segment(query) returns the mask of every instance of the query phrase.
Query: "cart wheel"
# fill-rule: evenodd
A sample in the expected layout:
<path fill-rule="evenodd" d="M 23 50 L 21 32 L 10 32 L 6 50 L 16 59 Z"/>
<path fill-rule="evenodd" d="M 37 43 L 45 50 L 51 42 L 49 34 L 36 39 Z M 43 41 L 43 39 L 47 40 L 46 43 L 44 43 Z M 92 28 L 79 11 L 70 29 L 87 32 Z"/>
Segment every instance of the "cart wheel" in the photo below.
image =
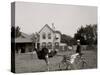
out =
<path fill-rule="evenodd" d="M 65 70 L 66 68 L 66 63 L 61 62 L 60 64 L 59 62 L 59 70 Z"/>
<path fill-rule="evenodd" d="M 79 62 L 79 66 L 80 68 L 78 69 L 86 69 L 88 67 L 87 62 L 82 60 L 82 61 Z"/>

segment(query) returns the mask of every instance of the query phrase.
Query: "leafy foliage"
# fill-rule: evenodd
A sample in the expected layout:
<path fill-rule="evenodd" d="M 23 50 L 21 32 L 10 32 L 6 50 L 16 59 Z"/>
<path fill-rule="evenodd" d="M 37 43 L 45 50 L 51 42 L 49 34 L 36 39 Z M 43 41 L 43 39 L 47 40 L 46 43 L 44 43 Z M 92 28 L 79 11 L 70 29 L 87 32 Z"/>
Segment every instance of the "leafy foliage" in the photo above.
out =
<path fill-rule="evenodd" d="M 87 44 L 88 45 L 97 44 L 97 24 L 92 25 L 90 24 L 91 25 L 86 25 L 86 27 L 82 27 L 82 25 L 80 29 L 79 27 L 79 31 L 78 29 L 76 34 L 75 32 L 74 39 L 78 40 L 76 39 L 78 39 L 82 42 L 80 43 L 86 45 Z"/>
<path fill-rule="evenodd" d="M 63 43 L 67 43 L 65 44 L 71 45 L 74 41 L 74 40 L 72 37 L 65 34 L 62 34 L 61 37 L 61 42 Z M 71 40 L 73 39 L 73 41 Z"/>
<path fill-rule="evenodd" d="M 11 29 L 11 37 L 14 38 L 21 36 L 21 34 L 19 26 L 16 27 L 12 26 Z"/>

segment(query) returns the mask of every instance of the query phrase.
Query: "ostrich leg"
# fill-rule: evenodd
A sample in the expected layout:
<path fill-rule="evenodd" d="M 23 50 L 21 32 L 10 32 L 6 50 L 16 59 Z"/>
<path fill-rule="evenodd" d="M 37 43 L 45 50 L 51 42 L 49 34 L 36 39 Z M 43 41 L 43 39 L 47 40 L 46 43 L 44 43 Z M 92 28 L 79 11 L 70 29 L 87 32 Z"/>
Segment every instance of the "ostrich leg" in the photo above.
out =
<path fill-rule="evenodd" d="M 49 59 L 48 55 L 45 56 L 45 60 L 47 67 L 47 71 L 49 71 L 49 60 L 47 59 Z"/>

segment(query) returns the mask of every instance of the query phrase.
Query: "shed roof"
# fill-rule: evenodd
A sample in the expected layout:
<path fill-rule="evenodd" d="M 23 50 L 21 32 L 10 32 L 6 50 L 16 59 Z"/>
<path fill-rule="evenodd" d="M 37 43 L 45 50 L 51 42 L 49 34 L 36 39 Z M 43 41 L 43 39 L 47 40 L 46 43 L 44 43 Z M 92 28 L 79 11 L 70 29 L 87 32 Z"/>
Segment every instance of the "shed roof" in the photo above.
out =
<path fill-rule="evenodd" d="M 60 43 L 60 46 L 67 46 L 67 44 L 65 43 Z"/>
<path fill-rule="evenodd" d="M 31 36 L 25 33 L 21 32 L 21 36 L 20 36 L 16 38 L 15 39 L 15 43 L 32 43 L 33 41 L 31 38 Z"/>
<path fill-rule="evenodd" d="M 32 40 L 27 38 L 19 37 L 15 39 L 15 43 L 32 43 Z"/>

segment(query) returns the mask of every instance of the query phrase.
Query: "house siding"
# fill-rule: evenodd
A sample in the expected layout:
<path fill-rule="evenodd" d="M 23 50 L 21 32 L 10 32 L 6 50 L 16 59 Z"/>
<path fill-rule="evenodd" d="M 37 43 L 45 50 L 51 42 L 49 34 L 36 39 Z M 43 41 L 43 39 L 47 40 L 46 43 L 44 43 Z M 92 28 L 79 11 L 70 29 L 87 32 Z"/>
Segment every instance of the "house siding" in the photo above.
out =
<path fill-rule="evenodd" d="M 45 42 L 46 43 L 46 47 L 48 47 L 48 43 L 51 42 L 52 46 L 52 48 L 55 44 L 56 43 L 53 44 L 54 39 L 55 35 L 56 35 L 58 39 L 54 41 L 57 42 L 60 44 L 60 40 L 61 38 L 59 33 L 56 33 L 56 34 L 47 26 L 46 26 L 40 31 L 42 32 L 39 32 L 40 37 L 39 41 L 40 45 L 40 48 L 42 48 L 42 43 Z M 51 35 L 51 39 L 48 38 L 48 34 L 50 33 Z M 46 37 L 47 38 L 43 39 L 43 35 L 45 33 Z"/>

